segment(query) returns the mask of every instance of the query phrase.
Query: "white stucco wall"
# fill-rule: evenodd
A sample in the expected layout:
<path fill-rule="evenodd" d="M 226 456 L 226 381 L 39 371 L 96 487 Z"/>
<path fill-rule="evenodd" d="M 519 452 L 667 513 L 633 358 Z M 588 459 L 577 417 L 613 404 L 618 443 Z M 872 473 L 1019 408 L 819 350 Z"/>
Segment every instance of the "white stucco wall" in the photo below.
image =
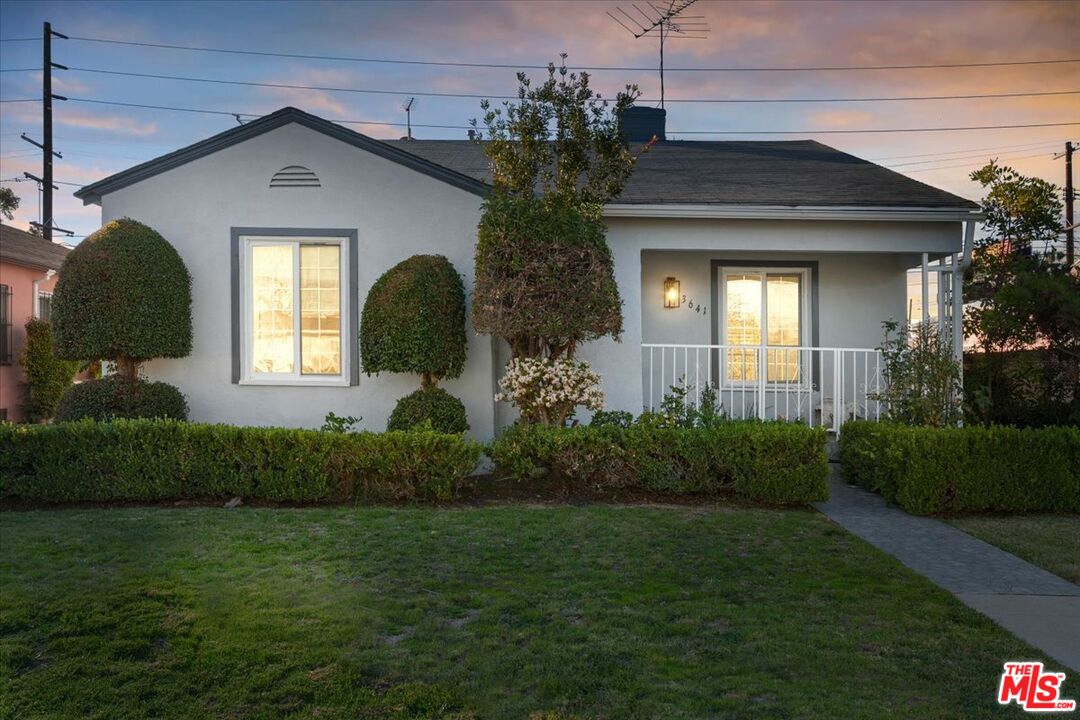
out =
<path fill-rule="evenodd" d="M 873 348 L 881 341 L 881 321 L 891 318 L 904 319 L 906 308 L 905 269 L 917 265 L 922 251 L 935 255 L 960 251 L 963 233 L 959 222 L 870 222 L 767 220 L 608 218 L 609 239 L 624 308 L 624 331 L 619 343 L 606 339 L 583 346 L 578 356 L 591 362 L 602 375 L 607 408 L 639 413 L 643 406 L 641 343 L 711 344 L 711 323 L 715 322 L 715 298 L 711 297 L 711 259 L 766 261 L 818 262 L 819 274 L 819 346 Z M 683 295 L 705 304 L 709 310 L 704 316 L 686 308 L 663 309 L 661 284 L 668 275 L 679 278 Z"/>
<path fill-rule="evenodd" d="M 230 260 L 230 227 L 358 229 L 359 242 L 358 291 L 361 306 L 372 283 L 388 268 L 415 253 L 445 254 L 463 277 L 467 292 L 471 292 L 479 197 L 293 123 L 104 196 L 103 221 L 128 216 L 154 227 L 175 246 L 193 276 L 193 351 L 189 358 L 153 361 L 144 366 L 147 376 L 177 385 L 189 399 L 192 420 L 250 425 L 319 426 L 328 412 L 363 417 L 363 427 L 382 431 L 397 399 L 420 386 L 417 376 L 390 374 L 372 378 L 362 374 L 356 387 L 270 387 L 233 384 L 231 375 Z M 464 401 L 474 437 L 490 438 L 494 430 L 491 339 L 475 335 L 469 326 L 468 364 L 462 377 L 442 383 L 447 390 Z M 287 165 L 301 165 L 316 172 L 322 188 L 268 188 L 270 176 Z"/>

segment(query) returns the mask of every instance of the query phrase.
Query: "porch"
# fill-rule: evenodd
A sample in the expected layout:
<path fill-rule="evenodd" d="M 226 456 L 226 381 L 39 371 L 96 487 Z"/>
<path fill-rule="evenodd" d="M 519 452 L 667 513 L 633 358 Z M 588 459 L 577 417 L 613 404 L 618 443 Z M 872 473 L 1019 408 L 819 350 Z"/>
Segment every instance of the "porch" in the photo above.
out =
<path fill-rule="evenodd" d="M 887 388 L 886 360 L 878 349 L 883 339 L 882 321 L 936 324 L 943 338 L 959 338 L 960 309 L 951 291 L 956 266 L 954 256 L 907 253 L 712 253 L 693 251 L 644 251 L 641 260 L 642 340 L 640 350 L 643 407 L 656 412 L 673 392 L 687 405 L 699 408 L 705 403 L 727 418 L 799 422 L 836 431 L 848 420 L 880 420 L 889 413 L 883 393 Z"/>

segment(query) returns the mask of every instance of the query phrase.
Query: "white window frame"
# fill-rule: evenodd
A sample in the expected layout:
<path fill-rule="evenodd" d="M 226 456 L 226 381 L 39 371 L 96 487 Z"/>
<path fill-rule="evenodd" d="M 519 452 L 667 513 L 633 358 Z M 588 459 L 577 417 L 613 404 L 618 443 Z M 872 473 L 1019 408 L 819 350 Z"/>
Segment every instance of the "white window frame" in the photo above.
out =
<path fill-rule="evenodd" d="M 349 281 L 349 237 L 257 235 L 240 235 L 240 313 L 241 331 L 240 342 L 241 368 L 239 385 L 301 386 L 346 387 L 350 385 L 352 356 L 349 333 L 351 325 L 351 287 Z M 337 375 L 301 375 L 300 283 L 299 250 L 293 251 L 293 270 L 295 362 L 293 373 L 255 373 L 253 366 L 253 347 L 252 248 L 256 246 L 288 246 L 297 248 L 303 244 L 338 245 L 340 254 L 339 259 L 340 286 L 339 301 L 341 309 L 340 334 L 341 372 Z"/>
<path fill-rule="evenodd" d="M 767 349 L 781 349 L 800 350 L 808 348 L 807 338 L 811 332 L 812 313 L 810 285 L 811 281 L 810 268 L 805 267 L 723 265 L 717 268 L 719 297 L 715 301 L 719 310 L 718 317 L 720 346 L 731 348 L 760 348 L 759 352 L 764 353 Z M 761 304 L 762 314 L 761 322 L 762 342 L 756 345 L 730 345 L 727 340 L 727 278 L 731 275 L 741 275 L 757 273 L 763 275 Z M 767 324 L 767 277 L 771 274 L 800 275 L 800 334 L 798 346 L 767 346 L 768 331 Z M 751 381 L 728 379 L 727 374 L 727 352 L 720 352 L 720 378 L 723 385 L 736 387 L 756 386 L 763 382 L 768 386 L 789 387 L 810 387 L 812 379 L 807 372 L 800 373 L 800 380 L 795 382 L 771 381 L 766 378 Z"/>

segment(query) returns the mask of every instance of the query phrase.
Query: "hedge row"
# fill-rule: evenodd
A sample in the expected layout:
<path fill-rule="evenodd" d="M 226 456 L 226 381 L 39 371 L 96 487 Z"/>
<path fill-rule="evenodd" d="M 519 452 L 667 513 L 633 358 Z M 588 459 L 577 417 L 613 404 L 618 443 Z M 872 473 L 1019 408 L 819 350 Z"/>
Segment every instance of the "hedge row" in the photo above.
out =
<path fill-rule="evenodd" d="M 475 468 L 484 446 L 458 436 L 426 431 L 341 434 L 304 430 L 192 424 L 166 420 L 118 420 L 105 423 L 87 421 L 40 426 L 0 424 L 0 497 L 42 501 L 148 501 L 242 497 L 270 501 L 297 502 L 444 500 L 452 498 L 460 482 Z"/>
<path fill-rule="evenodd" d="M 1001 426 L 952 428 L 923 428 L 859 421 L 845 424 L 840 439 L 840 459 L 846 480 L 877 493 L 915 514 L 982 512 L 1080 512 L 1080 427 L 1025 429 Z"/>
<path fill-rule="evenodd" d="M 456 435 L 427 431 L 346 434 L 292 429 L 193 424 L 167 420 L 118 420 L 102 423 L 87 421 L 40 426 L 0 424 L 0 497 L 39 501 L 146 501 L 239 498 L 300 503 L 355 501 L 365 502 L 451 499 L 476 465 L 485 447 Z M 543 467 L 550 476 L 584 491 L 630 489 L 672 494 L 721 493 L 773 504 L 799 504 L 827 498 L 827 470 L 823 430 L 778 423 L 728 423 L 714 428 L 602 427 L 553 428 L 515 425 L 487 448 L 502 474 L 521 479 L 535 477 Z"/>
<path fill-rule="evenodd" d="M 755 501 L 778 504 L 798 504 L 828 499 L 825 430 L 795 424 L 775 423 L 731 422 L 708 428 L 664 428 L 645 426 L 585 426 L 563 429 L 540 426 L 513 426 L 490 446 L 490 455 L 499 469 L 514 478 L 523 479 L 546 472 L 574 486 L 598 490 L 635 489 L 674 494 L 703 493 L 727 493 Z"/>

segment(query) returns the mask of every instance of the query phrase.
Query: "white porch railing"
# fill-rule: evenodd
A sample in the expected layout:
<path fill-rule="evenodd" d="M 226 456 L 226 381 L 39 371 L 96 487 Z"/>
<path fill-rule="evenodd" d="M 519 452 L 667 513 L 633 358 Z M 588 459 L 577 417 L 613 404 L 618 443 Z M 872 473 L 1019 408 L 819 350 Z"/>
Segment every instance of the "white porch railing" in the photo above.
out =
<path fill-rule="evenodd" d="M 719 412 L 733 419 L 788 420 L 826 427 L 838 432 L 844 421 L 852 419 L 880 420 L 887 410 L 877 395 L 884 390 L 883 359 L 876 349 L 770 346 L 642 344 L 643 387 L 646 409 L 657 411 L 673 385 L 686 388 L 686 405 L 700 407 L 703 392 L 710 386 L 715 392 Z"/>

